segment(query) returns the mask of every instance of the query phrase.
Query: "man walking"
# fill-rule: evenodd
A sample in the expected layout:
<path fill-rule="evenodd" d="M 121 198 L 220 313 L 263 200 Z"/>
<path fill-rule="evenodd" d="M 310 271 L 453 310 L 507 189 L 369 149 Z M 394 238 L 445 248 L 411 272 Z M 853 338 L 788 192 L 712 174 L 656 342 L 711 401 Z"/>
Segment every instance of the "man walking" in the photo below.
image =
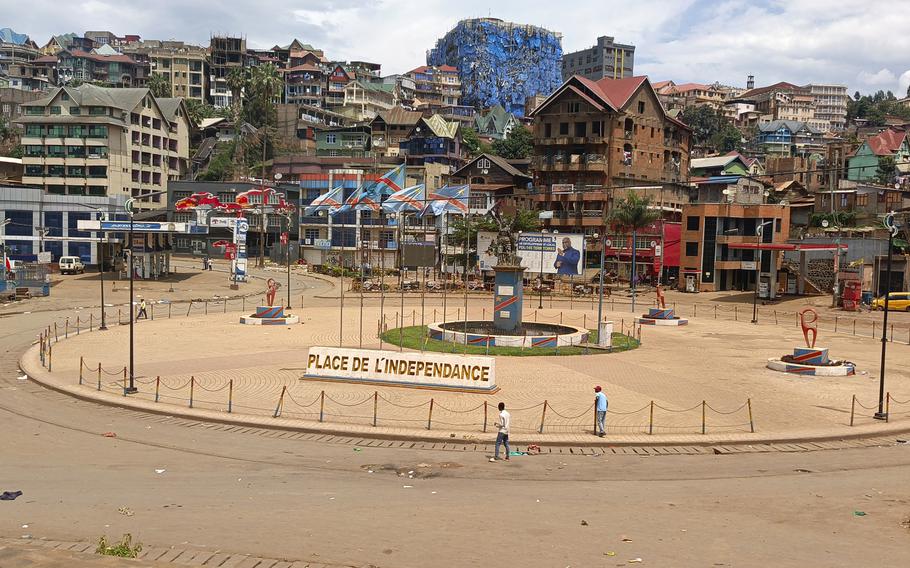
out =
<path fill-rule="evenodd" d="M 597 427 L 598 431 L 596 432 L 599 437 L 605 437 L 605 421 L 608 405 L 608 400 L 606 396 L 599 385 L 594 387 L 595 395 L 595 404 Z"/>
<path fill-rule="evenodd" d="M 500 412 L 499 417 L 499 421 L 494 425 L 499 428 L 495 445 L 494 457 L 490 458 L 490 462 L 495 462 L 499 457 L 500 445 L 504 443 L 505 449 L 505 460 L 509 460 L 510 449 L 509 442 L 510 414 L 505 408 L 505 403 L 501 402 L 497 406 Z"/>
<path fill-rule="evenodd" d="M 147 307 L 146 300 L 142 299 L 139 305 L 139 308 L 136 320 L 141 319 L 148 319 L 147 311 Z"/>

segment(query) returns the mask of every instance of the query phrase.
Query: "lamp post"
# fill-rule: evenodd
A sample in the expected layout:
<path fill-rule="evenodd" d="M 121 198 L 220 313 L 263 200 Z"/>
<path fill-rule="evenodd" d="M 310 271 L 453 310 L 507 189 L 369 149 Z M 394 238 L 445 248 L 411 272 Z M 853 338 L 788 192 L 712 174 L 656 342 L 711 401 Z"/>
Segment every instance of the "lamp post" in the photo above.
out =
<path fill-rule="evenodd" d="M 135 311 L 133 303 L 134 293 L 134 274 L 135 270 L 133 248 L 133 235 L 134 221 L 133 198 L 126 201 L 125 207 L 129 217 L 129 230 L 128 234 L 129 246 L 128 252 L 129 256 L 129 269 L 130 273 L 129 286 L 129 308 L 130 312 L 129 329 L 129 340 L 130 344 L 129 357 L 129 386 L 124 388 L 124 394 L 132 394 L 138 392 L 134 380 L 134 335 Z"/>
<path fill-rule="evenodd" d="M 101 312 L 101 322 L 99 327 L 99 331 L 107 330 L 105 312 L 104 289 L 104 245 L 99 239 L 99 264 L 100 286 Z M 107 233 L 103 232 L 98 233 L 103 237 Z M 99 218 L 101 217 L 101 213 L 99 211 Z"/>
<path fill-rule="evenodd" d="M 543 270 L 544 248 L 544 237 L 542 236 L 540 240 L 540 255 L 539 278 L 539 304 L 538 309 L 543 309 L 542 298 L 543 300 Z M 541 231 L 542 235 L 546 235 L 548 230 L 542 229 Z"/>
<path fill-rule="evenodd" d="M 598 343 L 602 345 L 602 339 L 600 336 L 600 324 L 602 320 L 603 304 L 604 273 L 605 257 L 605 253 L 606 233 L 602 236 L 595 233 L 594 238 L 600 240 L 601 249 L 600 254 L 599 290 L 598 307 L 598 318 L 597 322 L 598 336 Z"/>
<path fill-rule="evenodd" d="M 885 227 L 889 230 L 888 249 L 886 271 L 885 294 L 883 307 L 884 313 L 883 318 L 881 343 L 882 343 L 880 370 L 880 377 L 878 411 L 874 414 L 874 418 L 880 420 L 888 420 L 888 413 L 884 411 L 886 350 L 887 346 L 887 330 L 889 307 L 889 300 L 891 284 L 892 264 L 893 240 L 901 227 L 894 219 L 894 213 L 889 213 L 885 216 L 884 223 Z"/>
<path fill-rule="evenodd" d="M 758 238 L 757 248 L 759 256 L 759 258 L 756 264 L 756 279 L 753 300 L 753 315 L 750 323 L 757 324 L 757 302 L 759 291 L 761 271 L 761 267 L 763 260 L 763 250 L 761 249 L 763 232 L 764 226 L 771 224 L 773 221 L 767 221 L 756 227 L 756 234 Z"/>

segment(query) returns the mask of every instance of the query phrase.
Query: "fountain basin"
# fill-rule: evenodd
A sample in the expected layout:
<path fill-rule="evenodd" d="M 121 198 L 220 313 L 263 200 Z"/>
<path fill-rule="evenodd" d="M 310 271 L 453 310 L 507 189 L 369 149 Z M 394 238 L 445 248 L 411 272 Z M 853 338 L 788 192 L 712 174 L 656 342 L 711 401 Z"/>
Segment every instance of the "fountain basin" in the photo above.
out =
<path fill-rule="evenodd" d="M 589 330 L 575 326 L 556 324 L 524 322 L 511 333 L 496 327 L 493 321 L 479 321 L 470 321 L 438 322 L 427 325 L 428 336 L 432 339 L 460 344 L 464 344 L 467 336 L 467 345 L 533 348 L 549 348 L 580 345 L 589 341 Z"/>

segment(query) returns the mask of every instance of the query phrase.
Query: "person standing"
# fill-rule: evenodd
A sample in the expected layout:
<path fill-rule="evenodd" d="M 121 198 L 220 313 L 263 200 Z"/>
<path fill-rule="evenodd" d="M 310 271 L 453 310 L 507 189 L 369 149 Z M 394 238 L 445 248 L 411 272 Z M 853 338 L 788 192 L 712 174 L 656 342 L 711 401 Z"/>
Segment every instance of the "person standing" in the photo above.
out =
<path fill-rule="evenodd" d="M 595 395 L 595 405 L 597 428 L 596 434 L 600 437 L 605 437 L 605 421 L 608 405 L 608 400 L 606 396 L 599 385 L 594 387 Z"/>
<path fill-rule="evenodd" d="M 490 462 L 495 462 L 499 457 L 500 445 L 504 444 L 505 448 L 505 460 L 509 460 L 510 448 L 509 443 L 510 413 L 505 410 L 505 404 L 501 401 L 498 405 L 499 412 L 499 420 L 495 425 L 499 428 L 495 445 L 494 457 L 490 458 Z"/>
<path fill-rule="evenodd" d="M 144 298 L 140 301 L 138 313 L 136 319 L 148 319 L 147 310 L 147 304 Z"/>

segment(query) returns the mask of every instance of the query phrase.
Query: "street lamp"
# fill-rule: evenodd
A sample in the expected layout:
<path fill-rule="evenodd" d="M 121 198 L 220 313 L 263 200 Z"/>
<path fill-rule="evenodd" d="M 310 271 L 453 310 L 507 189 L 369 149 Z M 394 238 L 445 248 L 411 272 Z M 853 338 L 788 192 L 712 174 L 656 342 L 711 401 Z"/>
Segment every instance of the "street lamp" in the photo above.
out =
<path fill-rule="evenodd" d="M 603 339 L 600 335 L 603 307 L 603 299 L 604 277 L 605 253 L 606 233 L 602 236 L 596 233 L 595 232 L 594 238 L 600 240 L 601 249 L 600 254 L 599 290 L 598 307 L 598 319 L 597 323 L 598 337 L 598 344 L 603 345 Z"/>
<path fill-rule="evenodd" d="M 543 270 L 544 248 L 544 237 L 542 236 L 539 243 L 540 251 L 539 282 L 539 304 L 538 309 L 543 309 L 542 298 L 543 300 Z M 548 234 L 546 229 L 542 229 L 542 235 Z"/>
<path fill-rule="evenodd" d="M 101 322 L 98 328 L 99 331 L 107 330 L 105 310 L 104 287 L 104 247 L 102 241 L 106 236 L 106 231 L 99 231 L 99 237 L 98 246 L 100 285 L 101 317 Z M 99 215 L 99 221 L 108 220 L 101 217 L 107 215 L 102 209 L 84 204 L 75 204 L 79 206 L 95 210 Z"/>
<path fill-rule="evenodd" d="M 753 317 L 750 323 L 757 324 L 757 302 L 759 290 L 761 271 L 761 267 L 763 259 L 763 250 L 761 249 L 763 232 L 763 227 L 770 224 L 774 221 L 767 221 L 756 227 L 756 234 L 758 238 L 757 249 L 759 256 L 759 258 L 756 264 L 756 279 L 753 298 Z"/>
<path fill-rule="evenodd" d="M 884 411 L 885 383 L 885 369 L 887 340 L 887 327 L 889 308 L 889 300 L 891 284 L 892 264 L 893 240 L 900 230 L 901 226 L 894 218 L 894 213 L 888 213 L 885 217 L 883 224 L 889 230 L 888 249 L 886 271 L 885 294 L 883 307 L 884 313 L 883 317 L 882 336 L 881 340 L 882 344 L 880 370 L 880 382 L 878 411 L 874 414 L 874 418 L 880 420 L 888 420 L 888 413 Z"/>

